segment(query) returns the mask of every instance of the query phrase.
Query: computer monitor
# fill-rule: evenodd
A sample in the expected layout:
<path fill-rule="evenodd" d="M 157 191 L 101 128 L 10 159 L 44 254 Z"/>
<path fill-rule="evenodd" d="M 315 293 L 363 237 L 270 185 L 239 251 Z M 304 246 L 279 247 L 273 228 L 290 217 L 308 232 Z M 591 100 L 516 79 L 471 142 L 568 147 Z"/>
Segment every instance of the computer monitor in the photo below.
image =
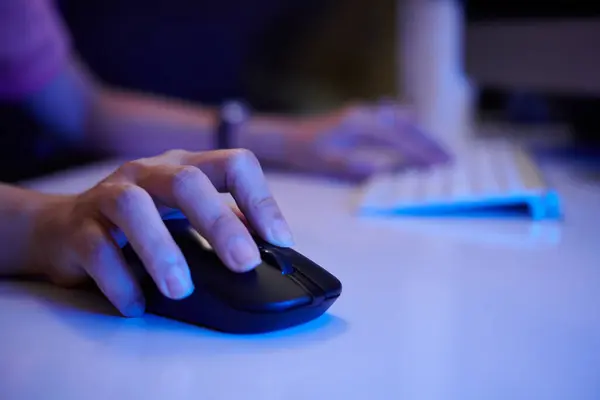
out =
<path fill-rule="evenodd" d="M 572 125 L 577 137 L 587 143 L 600 143 L 600 53 L 597 49 L 600 42 L 600 5 L 592 2 L 572 1 L 559 1 L 545 4 L 543 8 L 535 4 L 513 5 L 495 0 L 467 1 L 465 7 L 466 21 L 464 56 L 466 72 L 481 89 L 494 89 L 506 92 L 521 92 L 538 93 L 553 102 Z"/>

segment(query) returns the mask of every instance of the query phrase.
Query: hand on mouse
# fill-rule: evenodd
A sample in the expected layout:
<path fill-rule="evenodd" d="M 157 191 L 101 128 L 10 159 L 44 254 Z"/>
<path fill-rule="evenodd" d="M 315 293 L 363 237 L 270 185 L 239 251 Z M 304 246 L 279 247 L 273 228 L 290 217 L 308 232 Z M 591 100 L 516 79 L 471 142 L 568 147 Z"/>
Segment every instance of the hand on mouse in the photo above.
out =
<path fill-rule="evenodd" d="M 332 176 L 345 179 L 359 181 L 377 173 L 386 172 L 403 167 L 416 165 L 425 166 L 447 162 L 451 157 L 442 146 L 420 129 L 407 109 L 393 102 L 374 105 L 351 105 L 324 114 L 297 118 L 257 118 L 249 122 L 246 132 L 240 136 L 240 147 L 248 148 L 255 152 L 264 165 L 271 164 L 293 170 Z"/>
<path fill-rule="evenodd" d="M 195 229 L 207 239 L 227 267 L 234 271 L 247 271 L 260 263 L 260 253 L 246 225 L 218 192 L 231 193 L 248 223 L 262 238 L 276 245 L 287 247 L 293 244 L 292 235 L 268 187 L 257 159 L 251 152 L 244 150 L 229 150 L 195 153 L 177 150 L 168 152 L 156 157 L 136 160 L 123 165 L 108 177 L 89 190 L 78 195 L 60 197 L 44 206 L 37 219 L 37 264 L 47 266 L 41 273 L 56 283 L 68 285 L 78 283 L 89 276 L 123 315 L 134 316 L 144 313 L 145 304 L 142 292 L 132 273 L 124 261 L 120 248 L 128 241 L 139 256 L 161 292 L 170 299 L 182 299 L 194 290 L 188 266 L 180 250 L 167 230 L 161 217 L 178 209 L 186 216 Z"/>

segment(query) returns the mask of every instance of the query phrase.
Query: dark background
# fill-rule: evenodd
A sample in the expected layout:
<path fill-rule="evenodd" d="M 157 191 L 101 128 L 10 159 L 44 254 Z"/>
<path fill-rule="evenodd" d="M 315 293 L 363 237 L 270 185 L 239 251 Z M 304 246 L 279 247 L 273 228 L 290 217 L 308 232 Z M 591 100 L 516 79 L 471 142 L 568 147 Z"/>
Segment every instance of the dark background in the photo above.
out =
<path fill-rule="evenodd" d="M 394 0 L 367 2 L 356 0 L 337 1 L 331 0 L 217 0 L 60 0 L 59 4 L 78 53 L 98 76 L 110 84 L 214 105 L 233 97 L 246 98 L 257 110 L 293 112 L 303 108 L 331 106 L 352 98 L 375 98 L 394 93 Z M 585 146 L 598 145 L 600 104 L 597 98 L 580 98 L 576 96 L 558 96 L 552 93 L 514 93 L 491 87 L 481 88 L 480 107 L 482 111 L 492 111 L 506 119 L 524 123 L 536 123 L 551 120 L 567 120 L 576 128 L 577 140 Z M 14 105 L 0 105 L 0 180 L 13 181 L 52 171 L 90 160 L 90 156 L 59 150 L 61 144 L 41 141 L 41 129 Z M 465 1 L 468 22 L 581 18 L 600 15 L 600 5 L 590 2 L 559 1 L 549 2 L 510 2 L 494 0 Z"/>

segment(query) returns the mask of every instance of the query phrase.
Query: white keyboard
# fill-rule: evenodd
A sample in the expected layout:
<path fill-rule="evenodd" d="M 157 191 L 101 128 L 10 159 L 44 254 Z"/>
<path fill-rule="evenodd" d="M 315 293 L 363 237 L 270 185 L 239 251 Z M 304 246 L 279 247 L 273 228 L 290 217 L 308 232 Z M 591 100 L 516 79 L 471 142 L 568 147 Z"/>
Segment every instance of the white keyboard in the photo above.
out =
<path fill-rule="evenodd" d="M 507 142 L 484 142 L 461 147 L 455 154 L 455 159 L 451 164 L 426 171 L 415 170 L 376 176 L 365 184 L 360 203 L 360 211 L 364 214 L 431 215 L 469 213 L 474 212 L 520 210 L 525 211 L 532 219 L 555 219 L 561 216 L 558 194 L 547 186 L 540 171 L 531 158 L 521 147 Z"/>

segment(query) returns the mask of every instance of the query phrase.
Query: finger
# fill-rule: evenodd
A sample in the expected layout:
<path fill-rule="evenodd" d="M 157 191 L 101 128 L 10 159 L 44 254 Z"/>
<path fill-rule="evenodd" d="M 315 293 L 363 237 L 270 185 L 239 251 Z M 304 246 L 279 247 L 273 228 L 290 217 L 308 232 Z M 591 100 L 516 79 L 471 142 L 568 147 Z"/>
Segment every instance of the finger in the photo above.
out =
<path fill-rule="evenodd" d="M 145 309 L 145 301 L 141 290 L 133 274 L 126 264 L 120 251 L 116 244 L 111 240 L 110 236 L 100 225 L 88 224 L 78 236 L 77 248 L 79 261 L 85 270 L 96 283 L 98 287 L 107 298 L 119 311 L 123 316 L 134 317 L 141 316 Z"/>
<path fill-rule="evenodd" d="M 436 140 L 430 135 L 426 134 L 418 125 L 409 122 L 399 123 L 400 128 L 415 146 L 419 149 L 419 153 L 423 155 L 424 159 L 429 163 L 444 163 L 451 160 L 450 153 Z"/>
<path fill-rule="evenodd" d="M 407 136 L 413 138 L 414 143 L 420 147 L 423 154 L 426 154 L 428 160 L 433 163 L 441 163 L 449 161 L 451 159 L 450 154 L 440 142 L 421 128 L 416 117 L 411 113 L 404 109 L 396 106 L 396 127 Z"/>
<path fill-rule="evenodd" d="M 292 246 L 294 242 L 291 231 L 282 213 L 269 188 L 261 167 L 254 154 L 247 150 L 237 149 L 236 150 L 222 151 L 207 153 L 190 153 L 185 159 L 186 163 L 197 166 L 206 174 L 218 190 L 230 192 L 243 213 L 261 237 L 275 245 L 285 247 Z"/>
<path fill-rule="evenodd" d="M 233 205 L 229 207 L 231 207 L 232 211 L 240 220 L 244 225 L 251 233 L 253 232 L 253 228 L 251 227 L 250 223 L 239 208 L 237 206 Z"/>
<path fill-rule="evenodd" d="M 355 148 L 361 147 L 382 148 L 387 148 L 396 152 L 397 156 L 402 158 L 405 163 L 412 165 L 425 164 L 429 163 L 426 156 L 419 147 L 414 138 L 408 133 L 406 129 L 399 129 L 395 107 L 387 106 L 372 107 L 359 107 L 351 109 L 344 123 L 347 127 L 348 139 L 349 142 L 346 147 Z"/>
<path fill-rule="evenodd" d="M 421 129 L 417 125 L 406 110 L 396 105 L 389 104 L 377 107 L 373 111 L 377 126 L 382 127 L 382 130 L 375 135 L 378 139 L 386 142 L 395 147 L 404 154 L 410 163 L 421 164 L 428 165 L 447 161 L 449 157 L 448 154 L 439 143 Z"/>
<path fill-rule="evenodd" d="M 194 166 L 160 165 L 146 167 L 146 173 L 140 174 L 137 183 L 151 194 L 156 199 L 167 206 L 179 208 L 199 233 L 206 238 L 226 266 L 234 271 L 243 272 L 253 268 L 259 264 L 261 259 L 258 248 L 247 229 L 204 173 Z"/>
<path fill-rule="evenodd" d="M 194 289 L 188 266 L 181 251 L 174 241 L 163 222 L 153 200 L 148 193 L 141 188 L 131 184 L 117 184 L 103 183 L 99 187 L 101 199 L 100 204 L 101 211 L 111 222 L 122 230 L 130 243 L 159 289 L 166 296 L 173 299 L 179 299 L 189 296 Z"/>

